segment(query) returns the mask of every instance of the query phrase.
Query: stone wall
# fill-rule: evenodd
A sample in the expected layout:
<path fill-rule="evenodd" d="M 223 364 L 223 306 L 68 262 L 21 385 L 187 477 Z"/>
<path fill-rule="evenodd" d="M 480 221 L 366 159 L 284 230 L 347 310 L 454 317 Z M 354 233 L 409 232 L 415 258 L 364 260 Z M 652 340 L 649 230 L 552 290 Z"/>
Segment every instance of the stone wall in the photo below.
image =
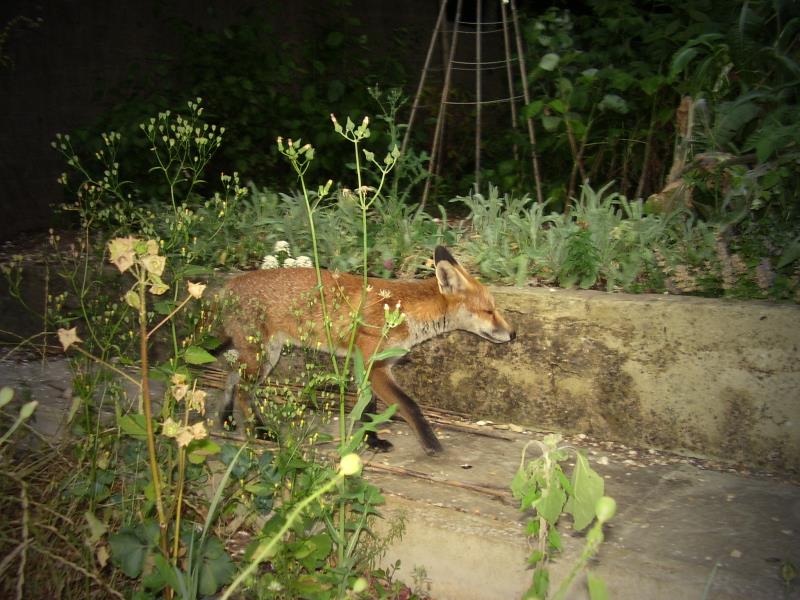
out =
<path fill-rule="evenodd" d="M 516 341 L 498 346 L 461 332 L 429 341 L 412 352 L 409 363 L 395 368 L 397 378 L 408 393 L 425 404 L 469 413 L 473 417 L 548 429 L 582 432 L 604 439 L 705 455 L 777 469 L 800 470 L 800 310 L 799 306 L 653 295 L 631 295 L 562 290 L 498 288 L 495 294 L 519 332 Z"/>

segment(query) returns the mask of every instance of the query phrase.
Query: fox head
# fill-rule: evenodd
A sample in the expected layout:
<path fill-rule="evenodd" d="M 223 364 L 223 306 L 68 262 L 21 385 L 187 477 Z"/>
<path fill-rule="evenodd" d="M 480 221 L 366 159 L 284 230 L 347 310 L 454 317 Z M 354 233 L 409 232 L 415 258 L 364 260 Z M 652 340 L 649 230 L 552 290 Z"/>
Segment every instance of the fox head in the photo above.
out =
<path fill-rule="evenodd" d="M 448 317 L 451 329 L 459 329 L 473 333 L 494 343 L 501 343 L 513 340 L 516 336 L 515 330 L 506 320 L 503 314 L 496 306 L 495 300 L 487 288 L 470 275 L 456 260 L 445 247 L 437 245 L 434 256 L 436 277 L 440 293 L 445 297 L 448 305 Z"/>

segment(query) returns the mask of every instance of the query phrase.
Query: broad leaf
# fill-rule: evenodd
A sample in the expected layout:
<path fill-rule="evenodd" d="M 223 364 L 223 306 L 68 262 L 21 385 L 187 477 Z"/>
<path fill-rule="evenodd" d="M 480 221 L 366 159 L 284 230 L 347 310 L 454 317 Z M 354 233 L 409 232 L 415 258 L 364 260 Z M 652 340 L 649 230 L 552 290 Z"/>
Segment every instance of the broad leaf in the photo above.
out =
<path fill-rule="evenodd" d="M 546 71 L 552 71 L 558 66 L 560 59 L 559 55 L 554 53 L 547 53 L 540 59 L 538 67 Z"/>
<path fill-rule="evenodd" d="M 145 416 L 142 414 L 131 414 L 122 416 L 119 418 L 117 423 L 123 433 L 137 439 L 145 439 L 147 434 Z"/>
<path fill-rule="evenodd" d="M 573 492 L 566 504 L 565 510 L 573 515 L 573 528 L 578 531 L 582 530 L 591 523 L 595 516 L 595 507 L 597 500 L 603 496 L 604 490 L 604 480 L 589 465 L 588 461 L 583 454 L 577 452 L 576 461 L 571 480 Z"/>
<path fill-rule="evenodd" d="M 203 545 L 203 551 L 198 568 L 200 577 L 199 588 L 200 593 L 205 596 L 211 596 L 224 585 L 230 582 L 235 569 L 233 562 L 219 539 L 211 537 L 206 539 Z"/>
<path fill-rule="evenodd" d="M 587 572 L 587 586 L 591 600 L 608 600 L 609 597 L 604 580 L 591 572 Z"/>
<path fill-rule="evenodd" d="M 109 544 L 112 554 L 112 562 L 124 572 L 129 578 L 137 578 L 142 572 L 145 559 L 150 547 L 149 543 L 141 538 L 132 528 L 126 528 L 117 533 L 109 535 Z"/>
<path fill-rule="evenodd" d="M 187 363 L 194 365 L 204 364 L 213 362 L 216 360 L 214 356 L 204 349 L 198 346 L 189 346 L 186 350 L 184 356 Z"/>
<path fill-rule="evenodd" d="M 558 478 L 553 474 L 547 482 L 547 486 L 542 492 L 541 496 L 533 505 L 536 509 L 539 515 L 543 517 L 550 525 L 555 525 L 561 513 L 567 498 L 566 494 L 560 485 Z"/>

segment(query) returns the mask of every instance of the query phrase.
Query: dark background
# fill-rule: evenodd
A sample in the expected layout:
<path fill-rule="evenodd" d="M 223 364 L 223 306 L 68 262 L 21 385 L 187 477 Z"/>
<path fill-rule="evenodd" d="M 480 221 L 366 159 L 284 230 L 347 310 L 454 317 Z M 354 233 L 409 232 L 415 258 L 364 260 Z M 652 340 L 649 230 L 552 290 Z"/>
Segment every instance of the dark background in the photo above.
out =
<path fill-rule="evenodd" d="M 49 146 L 57 132 L 67 133 L 93 125 L 110 108 L 136 91 L 131 75 L 154 68 L 163 57 L 179 53 L 183 38 L 174 31 L 178 22 L 201 31 L 217 30 L 240 21 L 250 8 L 258 6 L 262 18 L 270 18 L 276 34 L 286 41 L 301 43 L 331 26 L 330 21 L 347 17 L 332 10 L 329 0 L 306 0 L 294 2 L 246 2 L 174 0 L 167 2 L 112 2 L 93 0 L 34 2 L 18 1 L 5 2 L 0 10 L 0 28 L 20 14 L 39 22 L 35 28 L 22 23 L 11 30 L 2 52 L 14 62 L 0 71 L 0 240 L 48 227 L 52 219 L 51 205 L 63 201 L 65 192 L 56 180 L 65 169 L 64 159 Z M 362 20 L 373 52 L 400 52 L 397 58 L 408 66 L 409 81 L 388 83 L 407 83 L 406 92 L 413 93 L 437 14 L 438 0 L 405 0 L 398 2 L 354 0 L 344 10 Z M 392 46 L 396 31 L 401 30 L 405 42 L 400 50 Z M 187 98 L 173 98 L 176 105 Z"/>

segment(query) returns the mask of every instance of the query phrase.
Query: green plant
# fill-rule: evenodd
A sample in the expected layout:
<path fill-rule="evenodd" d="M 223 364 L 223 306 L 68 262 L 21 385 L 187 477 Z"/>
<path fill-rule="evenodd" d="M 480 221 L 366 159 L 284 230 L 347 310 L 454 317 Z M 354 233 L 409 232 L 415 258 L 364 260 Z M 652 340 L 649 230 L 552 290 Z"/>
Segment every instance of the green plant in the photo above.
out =
<path fill-rule="evenodd" d="M 520 466 L 511 483 L 513 496 L 520 501 L 520 510 L 525 512 L 533 509 L 535 515 L 527 524 L 526 533 L 534 539 L 534 549 L 528 561 L 534 568 L 532 585 L 522 597 L 526 599 L 542 599 L 551 598 L 558 600 L 565 598 L 576 577 L 585 569 L 590 559 L 596 555 L 603 540 L 602 526 L 615 515 L 616 505 L 614 500 L 604 495 L 604 483 L 602 478 L 592 470 L 586 458 L 578 450 L 573 450 L 576 462 L 571 479 L 567 479 L 560 464 L 567 459 L 570 448 L 560 445 L 561 435 L 551 433 L 541 441 L 529 442 L 523 451 Z M 594 522 L 586 537 L 586 543 L 566 577 L 551 596 L 548 565 L 554 554 L 562 549 L 561 537 L 556 528 L 563 512 L 573 517 L 572 528 L 579 532 Z M 604 582 L 589 574 L 588 587 L 591 599 L 596 600 L 607 598 Z M 538 458 L 526 461 L 526 448 L 535 443 L 542 452 Z"/>

